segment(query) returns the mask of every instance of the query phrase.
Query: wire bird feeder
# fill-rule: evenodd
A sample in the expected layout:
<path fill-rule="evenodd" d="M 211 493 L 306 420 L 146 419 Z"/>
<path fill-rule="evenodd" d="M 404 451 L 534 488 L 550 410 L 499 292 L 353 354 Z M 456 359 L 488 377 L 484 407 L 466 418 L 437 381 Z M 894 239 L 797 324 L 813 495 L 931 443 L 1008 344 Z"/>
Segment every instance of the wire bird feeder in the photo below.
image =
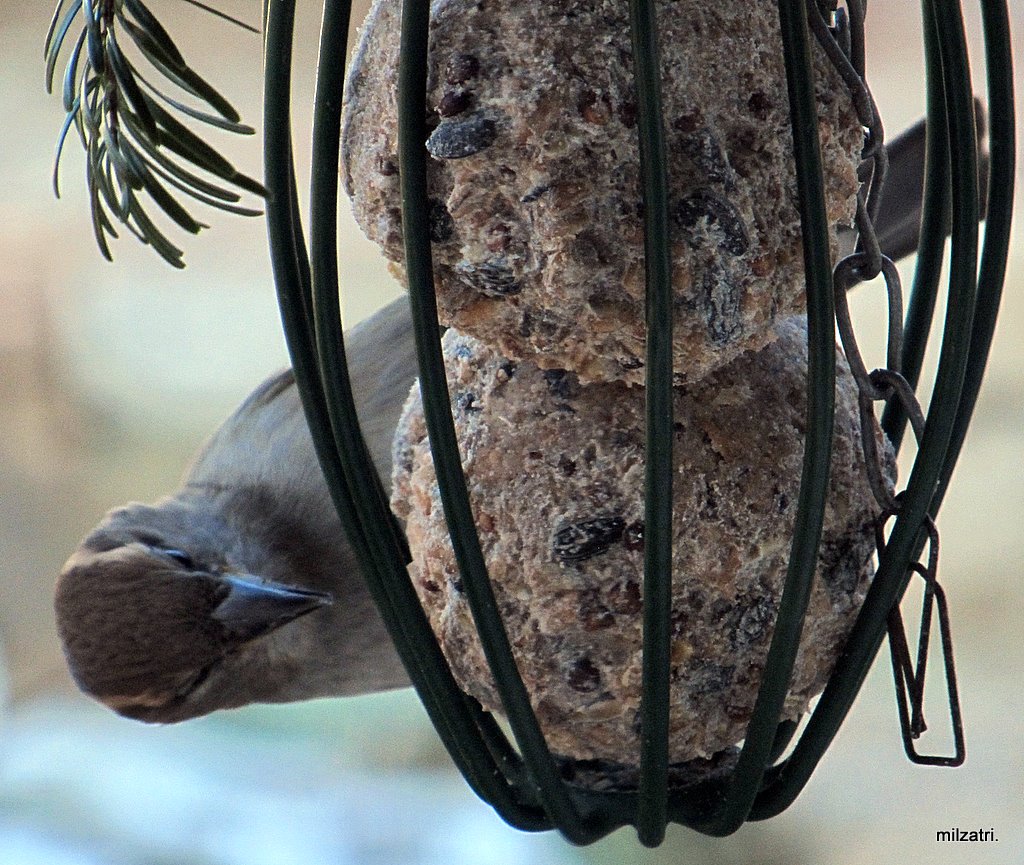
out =
<path fill-rule="evenodd" d="M 808 418 L 802 480 L 786 580 L 759 693 L 743 744 L 720 770 L 682 788 L 671 784 L 668 742 L 671 585 L 672 320 L 665 147 L 661 127 L 657 23 L 653 0 L 630 0 L 643 199 L 647 300 L 645 566 L 643 586 L 643 685 L 639 784 L 600 790 L 571 785 L 546 744 L 511 652 L 486 571 L 463 477 L 440 348 L 433 280 L 425 141 L 429 0 L 403 1 L 398 103 L 403 235 L 426 419 L 446 517 L 467 597 L 516 742 L 509 741 L 494 718 L 458 688 L 405 570 L 410 556 L 362 440 L 347 372 L 340 314 L 336 223 L 341 112 L 350 1 L 325 0 L 314 117 L 309 251 L 300 219 L 291 140 L 290 101 L 294 0 L 265 0 L 265 179 L 271 252 L 284 326 L 306 414 L 329 487 L 380 612 L 441 739 L 472 788 L 513 826 L 532 831 L 556 828 L 573 843 L 587 844 L 626 824 L 634 825 L 642 844 L 658 845 L 671 821 L 717 837 L 781 812 L 796 799 L 842 724 L 886 634 L 889 639 L 904 746 L 914 762 L 958 766 L 965 756 L 945 594 L 936 579 L 938 543 L 935 521 L 971 419 L 996 322 L 1008 249 L 1014 170 L 1014 115 L 1006 2 L 979 0 L 984 33 L 990 144 L 986 190 L 979 190 L 978 132 L 960 4 L 925 0 L 923 14 L 927 92 L 927 150 L 917 264 L 905 318 L 898 272 L 880 248 L 874 227 L 887 163 L 880 119 L 864 79 L 864 0 L 777 0 L 786 67 L 807 284 Z M 187 231 L 200 228 L 174 207 L 153 172 L 199 200 L 232 210 L 238 195 L 207 184 L 117 133 L 101 72 L 106 68 L 123 92 L 122 127 L 144 141 L 152 133 L 178 156 L 256 195 L 263 189 L 220 160 L 136 85 L 116 46 L 109 48 L 117 18 L 153 64 L 219 114 L 191 116 L 239 132 L 248 131 L 217 94 L 189 71 L 139 0 L 78 0 L 48 39 L 48 79 L 75 10 L 85 8 L 87 24 L 65 78 L 66 129 L 75 124 L 87 149 L 96 234 L 104 253 L 112 225 L 104 207 L 175 265 L 181 254 L 146 217 L 133 193 L 143 189 Z M 868 472 L 881 514 L 877 527 L 878 568 L 850 636 L 822 696 L 796 742 L 797 721 L 780 721 L 817 560 L 831 453 L 837 327 L 858 387 L 861 415 L 870 419 L 875 401 L 885 403 L 880 426 L 898 452 L 908 423 L 919 447 L 906 488 L 894 497 L 885 487 L 872 434 L 862 436 Z M 866 134 L 856 224 L 857 250 L 831 267 L 810 49 L 817 39 L 847 88 Z M 845 295 L 851 286 L 882 275 L 888 298 L 887 368 L 868 371 L 857 348 Z M 920 755 L 927 648 L 937 610 L 954 745 L 952 755 Z M 935 384 L 924 412 L 915 395 L 938 291 L 948 234 L 951 238 L 946 317 Z M 916 658 L 912 657 L 898 606 L 914 573 L 925 580 Z M 980 202 L 985 202 L 987 226 L 979 257 Z M 85 41 L 88 62 L 76 68 Z"/>
<path fill-rule="evenodd" d="M 1012 195 L 1013 117 L 1006 5 L 982 1 L 992 134 L 985 247 L 978 262 L 979 180 L 975 117 L 959 4 L 924 3 L 928 96 L 928 155 L 917 273 L 904 329 L 900 283 L 893 263 L 882 254 L 872 228 L 886 172 L 881 124 L 864 81 L 863 2 L 831 4 L 781 0 L 778 5 L 785 54 L 803 234 L 809 330 L 808 425 L 801 490 L 786 584 L 753 717 L 732 772 L 676 792 L 669 784 L 668 758 L 671 477 L 671 298 L 664 145 L 661 131 L 656 19 L 653 2 L 630 2 L 643 182 L 647 289 L 647 462 L 641 770 L 637 789 L 597 792 L 566 784 L 545 742 L 516 668 L 486 573 L 463 478 L 438 340 L 426 178 L 426 83 L 429 1 L 403 0 L 398 101 L 403 231 L 425 411 L 444 508 L 469 602 L 518 745 L 518 753 L 488 714 L 458 690 L 405 572 L 406 554 L 361 441 L 347 377 L 339 312 L 335 222 L 344 47 L 349 25 L 349 4 L 325 2 L 315 109 L 310 253 L 307 257 L 301 231 L 291 154 L 289 104 L 293 0 L 269 0 L 266 17 L 265 161 L 271 245 L 281 307 L 298 380 L 325 473 L 385 620 L 432 719 L 469 785 L 510 823 L 526 830 L 557 828 L 574 843 L 589 843 L 628 823 L 646 845 L 659 844 L 670 820 L 716 836 L 734 832 L 745 820 L 772 817 L 792 803 L 836 734 L 888 629 L 906 752 L 916 761 L 958 766 L 964 751 L 945 597 L 936 580 L 937 537 L 933 523 L 966 433 L 991 341 L 1005 265 Z M 893 499 L 875 477 L 874 487 L 892 531 L 878 530 L 879 567 L 843 654 L 799 741 L 779 763 L 797 724 L 779 719 L 799 640 L 819 543 L 831 451 L 834 378 L 834 337 L 836 322 L 859 388 L 862 413 L 884 400 L 883 430 L 898 448 L 908 421 L 920 448 L 906 489 Z M 866 135 L 864 181 L 857 217 L 858 249 L 831 269 L 809 51 L 810 34 L 820 42 L 850 90 Z M 919 756 L 913 743 L 923 730 L 922 705 L 928 634 L 937 604 L 955 745 L 953 756 Z M 851 285 L 883 275 L 889 299 L 888 369 L 867 372 L 856 346 L 844 295 Z M 953 242 L 946 323 L 935 387 L 925 416 L 914 395 L 935 302 L 949 220 Z M 924 608 L 916 663 L 911 660 L 898 607 L 913 572 L 925 577 Z"/>

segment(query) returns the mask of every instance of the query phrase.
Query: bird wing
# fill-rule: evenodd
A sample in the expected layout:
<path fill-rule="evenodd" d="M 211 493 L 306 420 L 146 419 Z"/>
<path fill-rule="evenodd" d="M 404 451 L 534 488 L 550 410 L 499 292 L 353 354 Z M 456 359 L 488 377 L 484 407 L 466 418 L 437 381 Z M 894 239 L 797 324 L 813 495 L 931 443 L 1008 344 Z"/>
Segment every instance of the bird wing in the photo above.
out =
<path fill-rule="evenodd" d="M 186 473 L 185 484 L 195 486 L 283 483 L 282 471 L 299 477 L 319 470 L 292 370 L 287 369 L 270 376 L 252 392 L 201 448 Z M 345 342 L 352 387 L 362 430 L 372 459 L 386 486 L 390 485 L 391 441 L 404 401 L 417 373 L 410 309 L 404 296 L 360 323 L 346 334 Z"/>

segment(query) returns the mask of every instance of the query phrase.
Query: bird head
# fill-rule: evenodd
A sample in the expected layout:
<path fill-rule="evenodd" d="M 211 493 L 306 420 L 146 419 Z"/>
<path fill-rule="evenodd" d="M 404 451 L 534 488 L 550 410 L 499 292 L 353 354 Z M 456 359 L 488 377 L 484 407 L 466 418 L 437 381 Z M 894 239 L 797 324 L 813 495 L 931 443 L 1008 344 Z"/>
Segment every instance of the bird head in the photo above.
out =
<path fill-rule="evenodd" d="M 275 652 L 272 637 L 284 626 L 331 603 L 331 595 L 267 580 L 246 571 L 244 540 L 232 536 L 229 527 L 193 503 L 169 499 L 155 505 L 134 504 L 112 511 L 84 540 L 62 569 L 55 592 L 55 611 L 58 630 L 72 676 L 82 690 L 122 715 L 144 721 L 170 723 L 268 698 L 289 674 L 287 653 Z"/>

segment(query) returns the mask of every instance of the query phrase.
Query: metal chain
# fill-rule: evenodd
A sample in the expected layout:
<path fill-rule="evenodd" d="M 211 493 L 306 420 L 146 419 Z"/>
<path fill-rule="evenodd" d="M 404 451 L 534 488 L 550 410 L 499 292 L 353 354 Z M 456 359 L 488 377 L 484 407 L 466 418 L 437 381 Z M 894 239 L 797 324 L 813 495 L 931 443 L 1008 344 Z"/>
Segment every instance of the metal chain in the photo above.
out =
<path fill-rule="evenodd" d="M 882 511 L 876 522 L 876 545 L 880 557 L 886 548 L 885 524 L 900 511 L 900 496 L 886 476 L 885 466 L 887 461 L 876 436 L 875 402 L 897 403 L 905 412 L 918 445 L 924 433 L 925 415 L 912 387 L 900 370 L 903 339 L 903 294 L 899 273 L 893 261 L 882 252 L 873 222 L 877 215 L 888 164 L 880 115 L 865 79 L 864 28 L 866 0 L 844 0 L 844 4 L 820 2 L 808 3 L 808 17 L 811 31 L 850 92 L 852 104 L 865 133 L 855 223 L 859 237 L 855 251 L 835 264 L 833 275 L 836 317 L 840 339 L 858 389 L 862 446 L 869 485 Z M 904 747 L 911 761 L 936 765 L 958 765 L 964 758 L 963 736 L 946 597 L 937 579 L 939 536 L 934 521 L 929 517 L 921 530 L 927 534 L 927 562 L 912 561 L 907 568 L 925 580 L 924 602 L 918 638 L 916 666 L 912 661 L 898 602 L 893 606 L 888 619 L 888 631 Z M 933 610 L 937 608 L 955 751 L 952 757 L 921 755 L 912 744 L 927 727 L 923 717 L 924 683 Z M 868 370 L 856 340 L 846 293 L 856 285 L 880 276 L 884 279 L 888 310 L 888 327 L 885 368 Z"/>

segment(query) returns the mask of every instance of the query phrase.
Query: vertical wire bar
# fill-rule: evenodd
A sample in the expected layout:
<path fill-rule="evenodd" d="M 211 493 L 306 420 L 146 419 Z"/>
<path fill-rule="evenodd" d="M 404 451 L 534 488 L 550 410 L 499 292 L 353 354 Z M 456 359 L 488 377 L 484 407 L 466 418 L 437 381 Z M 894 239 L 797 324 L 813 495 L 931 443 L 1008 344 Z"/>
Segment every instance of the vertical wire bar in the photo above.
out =
<path fill-rule="evenodd" d="M 321 379 L 335 446 L 329 461 L 339 466 L 347 483 L 346 505 L 352 501 L 357 522 L 356 535 L 367 540 L 368 555 L 360 561 L 369 589 L 427 711 L 452 757 L 476 793 L 490 802 L 506 820 L 536 828 L 547 828 L 536 812 L 519 804 L 494 766 L 467 701 L 457 687 L 403 567 L 408 554 L 386 502 L 384 491 L 361 434 L 346 363 L 338 288 L 337 233 L 338 169 L 340 142 L 340 124 L 345 65 L 338 61 L 339 45 L 343 52 L 348 32 L 351 3 L 344 0 L 326 0 L 324 10 L 314 112 L 311 211 L 312 292 L 316 343 L 321 366 Z"/>
<path fill-rule="evenodd" d="M 267 218 L 272 260 L 283 324 L 298 389 L 319 460 L 337 509 L 361 563 L 371 561 L 368 545 L 361 531 L 347 482 L 332 452 L 333 432 L 321 388 L 318 361 L 313 349 L 314 340 L 303 296 L 311 292 L 308 260 L 305 256 L 304 244 L 299 235 L 292 155 L 290 109 L 290 74 L 294 17 L 294 0 L 268 0 L 265 10 L 265 90 L 264 157 L 267 190 Z"/>
<path fill-rule="evenodd" d="M 269 0 L 264 8 L 265 32 L 265 132 L 264 149 L 266 184 L 269 191 L 267 206 L 268 235 L 283 324 L 306 417 L 333 500 L 360 561 L 366 563 L 370 555 L 353 508 L 353 500 L 340 467 L 332 452 L 332 432 L 319 382 L 319 374 L 307 312 L 310 308 L 310 273 L 299 222 L 290 137 L 290 77 L 294 0 Z M 472 786 L 474 779 L 493 775 L 489 766 L 466 768 L 458 747 L 462 734 L 454 735 L 438 719 L 435 712 L 432 719 L 453 756 Z M 543 816 L 513 803 L 509 808 L 514 820 L 528 828 L 549 828 Z M 449 705 L 454 714 L 465 716 L 468 710 L 465 698 L 457 690 Z M 509 797 L 498 795 L 496 808 Z"/>
<path fill-rule="evenodd" d="M 538 797 L 551 821 L 571 842 L 588 843 L 601 832 L 594 819 L 585 819 L 560 775 L 537 720 L 513 656 L 484 561 L 463 474 L 440 346 L 429 229 L 426 159 L 426 96 L 429 14 L 429 0 L 403 0 L 398 93 L 398 139 L 405 260 L 419 364 L 422 401 L 441 499 L 455 554 L 482 646 Z"/>
<path fill-rule="evenodd" d="M 290 345 L 311 345 L 312 322 L 309 312 L 310 273 L 304 246 L 293 165 L 289 93 L 294 5 L 293 0 L 266 0 L 264 103 L 265 107 L 264 164 L 268 182 L 274 182 L 273 188 L 267 186 L 267 222 L 272 261 L 285 333 Z M 311 352 L 300 352 L 291 359 L 297 374 L 310 372 L 317 365 Z"/>
<path fill-rule="evenodd" d="M 985 239 L 978 276 L 976 302 L 970 337 L 969 355 L 950 442 L 929 508 L 931 518 L 937 516 L 962 447 L 981 386 L 992 340 L 1003 288 L 1009 245 L 1013 203 L 1015 163 L 1015 119 L 1011 44 L 1006 3 L 981 0 L 985 50 L 987 87 L 993 127 L 986 200 L 992 202 L 986 213 Z M 953 757 L 921 755 L 911 746 L 906 751 L 914 762 L 931 765 L 958 766 L 964 762 L 966 752 L 952 650 L 948 611 L 943 590 L 934 579 L 934 561 L 928 565 L 932 578 L 926 582 L 925 613 L 930 624 L 932 596 L 939 607 L 939 620 L 954 741 Z M 920 713 L 923 700 L 924 674 L 923 649 L 927 648 L 928 630 L 923 628 L 920 640 L 912 729 L 924 728 Z"/>
<path fill-rule="evenodd" d="M 879 569 L 827 686 L 795 750 L 754 805 L 751 819 L 764 819 L 783 811 L 798 795 L 843 722 L 881 644 L 889 611 L 902 595 L 911 576 L 907 564 L 915 559 L 923 525 L 949 445 L 967 364 L 976 288 L 978 196 L 976 137 L 966 41 L 959 3 L 924 0 L 926 15 L 933 15 L 937 32 L 950 133 L 950 163 L 959 168 L 953 182 L 953 248 L 946 319 L 938 372 L 922 440 L 894 529 L 881 556 Z"/>
<path fill-rule="evenodd" d="M 1007 7 L 1004 2 L 981 1 L 985 47 L 986 73 L 990 109 L 997 132 L 998 144 L 992 145 L 985 202 L 994 196 L 993 205 L 987 212 L 985 238 L 978 275 L 976 303 L 972 325 L 968 360 L 950 442 L 929 509 L 932 519 L 937 516 L 962 447 L 981 386 L 992 340 L 1004 283 L 1013 205 L 1015 162 L 1015 121 L 1012 56 Z M 946 604 L 942 590 L 933 578 L 926 583 L 925 615 L 931 616 L 930 602 L 934 596 L 939 609 L 943 654 L 956 752 L 952 757 L 920 755 L 911 747 L 906 750 L 912 761 L 931 765 L 958 766 L 965 760 L 965 748 Z M 927 649 L 927 629 L 923 628 L 919 644 L 919 657 L 913 704 L 912 729 L 923 729 L 923 720 L 920 716 L 924 683 L 924 657 L 922 648 Z M 934 564 L 929 564 L 929 571 L 934 573 Z"/>
<path fill-rule="evenodd" d="M 663 128 L 656 13 L 653 0 L 630 0 L 630 14 L 637 95 L 639 147 L 643 197 L 646 294 L 646 423 L 645 546 L 643 589 L 643 634 L 640 775 L 637 806 L 636 827 L 640 843 L 653 848 L 663 841 L 667 819 L 670 647 L 670 616 L 672 603 L 673 417 L 672 367 L 673 355 L 673 316 L 666 157 Z"/>
<path fill-rule="evenodd" d="M 314 105 L 311 176 L 310 248 L 314 329 L 323 387 L 340 461 L 357 506 L 367 496 L 373 503 L 371 521 L 361 520 L 366 535 L 375 527 L 390 527 L 393 532 L 387 543 L 370 543 L 371 551 L 383 552 L 386 559 L 397 561 L 407 558 L 405 547 L 387 507 L 388 498 L 360 431 L 348 369 L 341 323 L 337 246 L 337 205 L 338 201 L 340 130 L 345 63 L 338 63 L 337 50 L 346 44 L 351 12 L 351 0 L 325 0 L 323 13 Z"/>
<path fill-rule="evenodd" d="M 991 119 L 989 142 L 990 156 L 987 196 L 986 226 L 978 280 L 978 294 L 970 341 L 969 360 L 951 441 L 931 507 L 932 516 L 937 515 L 967 433 L 986 367 L 1001 300 L 1010 240 L 1015 180 L 1015 116 L 1012 47 L 1007 7 L 1003 0 L 980 0 L 986 55 L 986 76 Z"/>
<path fill-rule="evenodd" d="M 743 747 L 734 772 L 725 785 L 724 798 L 713 811 L 690 825 L 708 834 L 723 835 L 736 831 L 747 818 L 769 763 L 800 640 L 804 618 L 817 565 L 819 543 L 827 497 L 833 433 L 836 354 L 834 297 L 816 106 L 805 0 L 778 0 L 779 16 L 785 56 L 807 289 L 808 351 L 807 428 L 799 501 L 786 581 L 759 691 Z"/>
<path fill-rule="evenodd" d="M 304 248 L 295 219 L 297 208 L 293 183 L 289 95 L 294 0 L 268 0 L 265 6 L 264 147 L 265 185 L 268 191 L 266 210 L 269 244 L 283 327 L 306 419 L 331 488 L 345 489 L 344 479 L 327 457 L 331 433 L 321 393 L 310 384 L 319 381 L 317 361 L 312 349 L 312 335 L 303 296 L 308 290 L 308 263 L 304 259 Z M 346 512 L 342 516 L 347 525 L 355 525 L 350 503 L 342 502 L 339 507 Z M 351 539 L 358 553 L 366 555 L 363 539 L 355 533 Z"/>
<path fill-rule="evenodd" d="M 940 68 L 938 37 L 934 17 L 927 6 L 922 10 L 926 62 L 927 106 L 925 176 L 917 261 L 904 330 L 904 340 L 901 353 L 901 373 L 913 389 L 917 387 L 932 323 L 945 254 L 946 238 L 951 217 L 951 167 L 949 159 L 948 125 L 945 110 L 945 90 Z M 885 407 L 880 424 L 882 430 L 889 439 L 896 454 L 900 451 L 908 420 L 906 412 L 898 398 L 894 397 Z"/>
<path fill-rule="evenodd" d="M 274 273 L 284 329 L 298 388 L 309 427 L 330 488 L 348 491 L 346 481 L 331 453 L 332 433 L 322 391 L 316 386 L 320 381 L 311 323 L 305 311 L 311 307 L 305 299 L 311 292 L 308 262 L 297 218 L 298 207 L 295 192 L 290 125 L 290 73 L 295 0 L 268 0 L 266 19 L 266 46 L 264 152 L 267 189 L 267 219 Z M 350 538 L 361 560 L 369 554 L 365 539 L 353 526 L 358 526 L 350 495 L 337 497 L 336 503 L 345 525 L 350 527 Z"/>

